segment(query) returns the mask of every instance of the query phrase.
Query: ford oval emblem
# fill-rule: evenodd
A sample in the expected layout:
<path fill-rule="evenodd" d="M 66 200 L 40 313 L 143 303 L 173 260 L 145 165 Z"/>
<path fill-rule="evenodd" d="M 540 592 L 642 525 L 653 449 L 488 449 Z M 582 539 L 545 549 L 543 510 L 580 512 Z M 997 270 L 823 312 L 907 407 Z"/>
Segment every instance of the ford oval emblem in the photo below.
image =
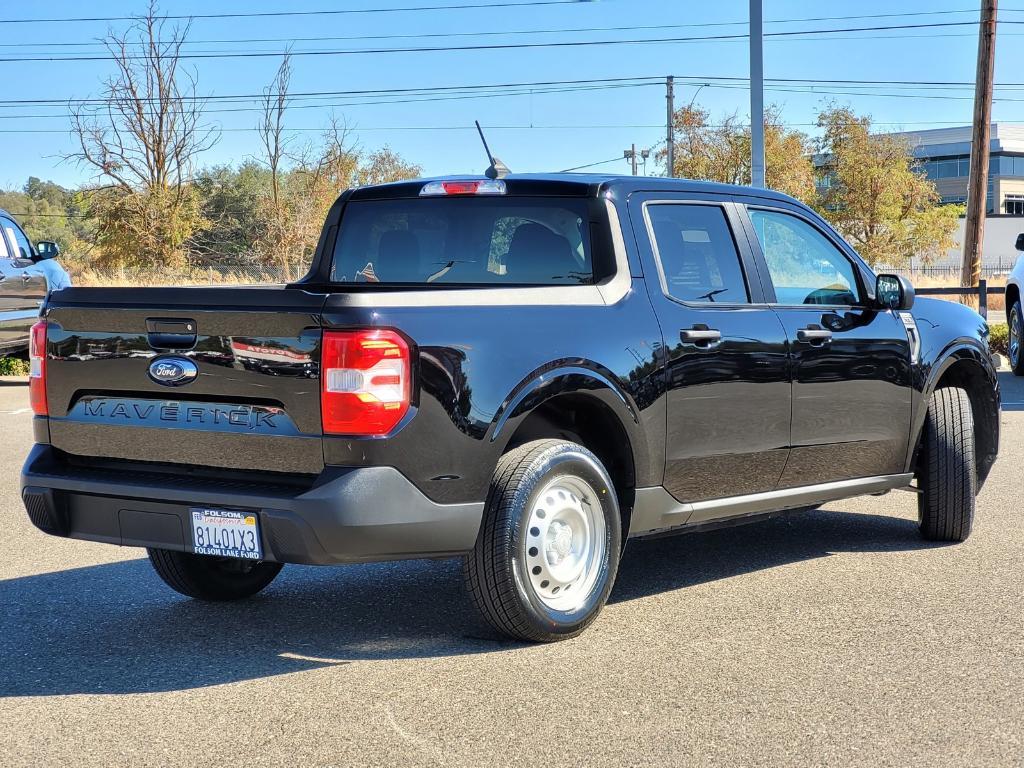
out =
<path fill-rule="evenodd" d="M 152 361 L 148 370 L 149 377 L 155 382 L 167 386 L 178 386 L 189 383 L 198 376 L 198 367 L 189 359 L 178 357 L 163 357 Z"/>

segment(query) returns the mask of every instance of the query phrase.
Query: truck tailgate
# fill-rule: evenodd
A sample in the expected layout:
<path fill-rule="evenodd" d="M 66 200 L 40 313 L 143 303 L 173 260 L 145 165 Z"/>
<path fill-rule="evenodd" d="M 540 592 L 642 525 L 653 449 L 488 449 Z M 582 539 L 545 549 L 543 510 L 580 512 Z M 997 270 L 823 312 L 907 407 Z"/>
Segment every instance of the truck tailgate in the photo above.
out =
<path fill-rule="evenodd" d="M 276 286 L 245 288 L 72 288 L 53 295 L 47 306 L 48 329 L 46 387 L 49 409 L 49 432 L 52 445 L 72 456 L 313 475 L 323 470 L 319 385 L 320 315 L 325 295 Z M 177 385 L 150 374 L 156 360 L 167 361 L 174 372 L 174 357 L 194 363 L 198 375 Z"/>

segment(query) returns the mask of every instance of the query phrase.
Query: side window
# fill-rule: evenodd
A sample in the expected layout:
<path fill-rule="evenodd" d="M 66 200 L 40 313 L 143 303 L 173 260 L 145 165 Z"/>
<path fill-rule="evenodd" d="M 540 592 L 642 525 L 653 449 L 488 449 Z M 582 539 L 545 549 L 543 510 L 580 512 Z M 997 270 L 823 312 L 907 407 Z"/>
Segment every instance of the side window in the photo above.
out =
<path fill-rule="evenodd" d="M 860 295 L 853 263 L 823 235 L 809 224 L 794 216 L 774 211 L 749 209 L 749 214 L 766 261 L 778 303 L 786 305 L 816 304 L 835 305 L 855 305 L 860 303 Z"/>
<path fill-rule="evenodd" d="M 27 259 L 31 258 L 32 250 L 28 239 L 18 226 L 12 221 L 8 219 L 0 219 L 0 225 L 2 225 L 12 243 L 14 243 L 18 251 L 17 257 Z"/>
<path fill-rule="evenodd" d="M 715 205 L 694 205 L 667 203 L 648 204 L 647 212 L 663 276 L 663 289 L 671 297 L 688 302 L 747 303 L 749 299 L 738 252 L 722 208 Z"/>
<path fill-rule="evenodd" d="M 9 259 L 14 258 L 13 254 L 11 253 L 6 240 L 4 231 L 7 227 L 7 220 L 0 217 L 0 258 L 5 259 Z"/>

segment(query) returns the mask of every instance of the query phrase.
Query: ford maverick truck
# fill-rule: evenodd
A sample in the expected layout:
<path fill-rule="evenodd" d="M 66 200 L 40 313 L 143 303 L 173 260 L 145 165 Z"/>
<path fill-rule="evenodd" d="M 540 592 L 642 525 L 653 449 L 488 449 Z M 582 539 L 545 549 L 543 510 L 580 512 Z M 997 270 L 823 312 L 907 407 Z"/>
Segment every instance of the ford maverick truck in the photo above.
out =
<path fill-rule="evenodd" d="M 546 642 L 576 635 L 595 619 L 612 589 L 621 552 L 629 538 L 704 530 L 850 497 L 901 489 L 915 493 L 924 538 L 960 542 L 971 532 L 977 494 L 997 457 L 999 393 L 982 317 L 960 304 L 916 298 L 904 278 L 874 273 L 827 223 L 804 205 L 772 191 L 682 180 L 591 175 L 513 175 L 407 181 L 346 191 L 330 210 L 308 275 L 294 284 L 262 287 L 72 288 L 51 293 L 32 332 L 30 389 L 36 443 L 22 470 L 22 497 L 32 522 L 48 534 L 146 549 L 157 574 L 178 593 L 205 600 L 241 600 L 267 587 L 286 563 L 329 565 L 410 558 L 463 557 L 467 590 L 487 623 L 514 638 Z"/>

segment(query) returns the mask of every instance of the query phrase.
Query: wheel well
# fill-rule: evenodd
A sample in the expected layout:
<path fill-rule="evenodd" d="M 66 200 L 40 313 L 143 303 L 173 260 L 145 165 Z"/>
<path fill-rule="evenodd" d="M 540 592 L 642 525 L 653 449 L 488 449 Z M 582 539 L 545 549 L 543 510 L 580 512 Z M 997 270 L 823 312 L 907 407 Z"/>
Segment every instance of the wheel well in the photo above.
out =
<path fill-rule="evenodd" d="M 1020 292 L 1019 287 L 1015 284 L 1008 284 L 1006 288 L 1005 310 L 1008 314 L 1014 303 L 1020 299 Z"/>
<path fill-rule="evenodd" d="M 627 534 L 635 488 L 635 468 L 631 444 L 620 420 L 610 407 L 593 397 L 577 394 L 566 394 L 551 398 L 532 411 L 518 427 L 506 448 L 508 450 L 534 440 L 556 438 L 579 443 L 594 453 L 606 468 L 614 484 L 618 498 L 623 524 L 623 540 Z"/>
<path fill-rule="evenodd" d="M 982 367 L 975 361 L 963 359 L 956 362 L 944 372 L 936 385 L 936 389 L 943 387 L 958 387 L 966 390 L 970 399 L 974 424 L 975 450 L 979 479 L 979 489 L 995 460 L 998 448 L 998 423 L 999 415 L 994 399 L 994 391 L 988 376 Z"/>

